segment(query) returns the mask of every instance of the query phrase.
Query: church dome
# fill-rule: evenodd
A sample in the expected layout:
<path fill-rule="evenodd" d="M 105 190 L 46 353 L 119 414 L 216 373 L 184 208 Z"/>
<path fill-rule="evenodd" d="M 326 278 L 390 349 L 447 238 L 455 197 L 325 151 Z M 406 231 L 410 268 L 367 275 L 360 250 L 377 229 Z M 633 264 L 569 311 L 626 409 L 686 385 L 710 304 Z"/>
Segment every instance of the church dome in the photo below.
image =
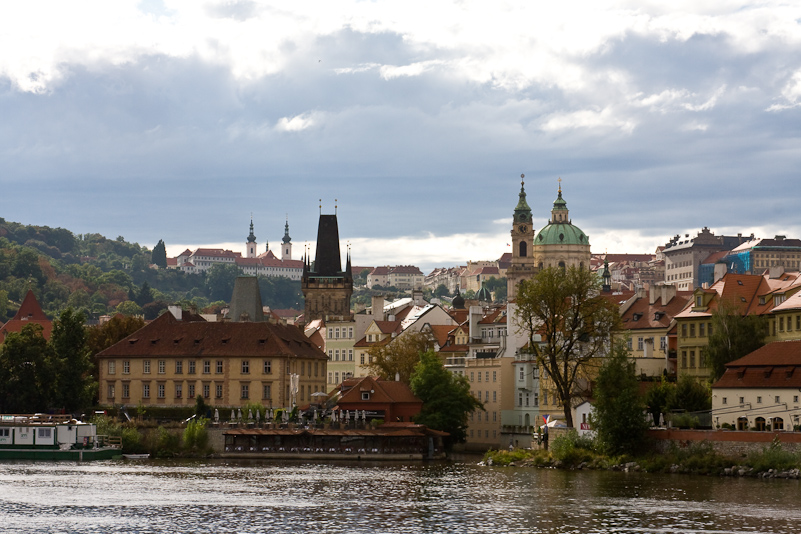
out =
<path fill-rule="evenodd" d="M 462 296 L 460 292 L 458 286 L 456 290 L 456 294 L 452 301 L 452 307 L 455 309 L 465 309 L 465 300 Z"/>
<path fill-rule="evenodd" d="M 534 241 L 534 246 L 555 245 L 580 245 L 589 246 L 589 238 L 582 230 L 573 224 L 569 218 L 569 213 L 566 202 L 562 196 L 561 185 L 558 192 L 558 196 L 553 205 L 552 214 L 551 218 L 548 224 L 539 231 L 537 236 Z"/>
<path fill-rule="evenodd" d="M 492 302 L 492 297 L 490 291 L 482 284 L 480 289 L 476 295 L 476 299 L 480 302 Z"/>

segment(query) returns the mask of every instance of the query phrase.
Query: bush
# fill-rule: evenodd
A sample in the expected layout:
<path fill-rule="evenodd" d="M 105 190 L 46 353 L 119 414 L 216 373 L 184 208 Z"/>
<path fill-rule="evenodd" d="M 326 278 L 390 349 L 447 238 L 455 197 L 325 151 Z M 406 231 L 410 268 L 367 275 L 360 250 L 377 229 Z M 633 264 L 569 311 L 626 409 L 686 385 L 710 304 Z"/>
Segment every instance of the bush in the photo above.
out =
<path fill-rule="evenodd" d="M 594 456 L 594 441 L 590 438 L 584 437 L 580 437 L 575 429 L 571 429 L 567 434 L 560 436 L 553 440 L 550 449 L 554 458 L 568 465 L 575 465 L 593 460 Z"/>
<path fill-rule="evenodd" d="M 180 452 L 180 435 L 170 431 L 163 427 L 159 427 L 156 433 L 155 451 L 152 455 L 158 458 L 165 458 L 177 456 Z"/>
<path fill-rule="evenodd" d="M 801 457 L 796 453 L 784 450 L 777 437 L 774 439 L 770 446 L 757 453 L 752 453 L 748 455 L 746 464 L 758 471 L 768 471 L 769 469 L 782 470 L 792 469 L 801 465 Z"/>
<path fill-rule="evenodd" d="M 700 422 L 698 417 L 688 414 L 671 414 L 671 422 L 674 427 L 685 428 L 690 428 L 694 429 L 700 427 Z"/>
<path fill-rule="evenodd" d="M 183 434 L 183 448 L 185 452 L 192 454 L 207 454 L 209 447 L 209 439 L 207 427 L 207 419 L 203 418 L 199 418 L 188 422 L 187 426 Z"/>

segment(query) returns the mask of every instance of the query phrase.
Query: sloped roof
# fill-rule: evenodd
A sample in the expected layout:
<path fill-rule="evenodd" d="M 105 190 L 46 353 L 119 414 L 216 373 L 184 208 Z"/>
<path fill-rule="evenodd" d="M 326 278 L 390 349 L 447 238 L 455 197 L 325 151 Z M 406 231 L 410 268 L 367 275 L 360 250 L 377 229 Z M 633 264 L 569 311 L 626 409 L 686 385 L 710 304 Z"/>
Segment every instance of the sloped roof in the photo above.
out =
<path fill-rule="evenodd" d="M 449 333 L 454 329 L 453 325 L 429 325 L 431 333 L 432 333 L 437 343 L 440 347 L 444 347 L 447 342 Z"/>
<path fill-rule="evenodd" d="M 185 319 L 177 320 L 168 312 L 138 331 L 98 354 L 98 358 L 111 357 L 140 357 L 165 356 L 204 357 L 231 356 L 260 357 L 279 356 L 327 359 L 326 355 L 296 327 L 264 322 L 257 323 L 207 322 L 200 317 L 184 314 Z"/>
<path fill-rule="evenodd" d="M 692 299 L 693 292 L 677 291 L 675 296 L 665 305 L 660 297 L 654 303 L 650 305 L 648 296 L 638 298 L 626 311 L 621 317 L 623 328 L 627 330 L 656 329 L 667 328 L 675 316 L 683 310 Z"/>
<path fill-rule="evenodd" d="M 750 387 L 769 388 L 801 388 L 801 340 L 794 341 L 775 341 L 764 346 L 735 361 L 726 364 L 726 371 L 719 381 L 713 384 L 713 388 L 746 388 Z"/>
<path fill-rule="evenodd" d="M 369 402 L 380 403 L 416 403 L 423 404 L 419 398 L 415 397 L 408 385 L 402 382 L 382 380 L 370 376 L 361 378 L 349 388 L 345 391 L 337 402 L 340 406 L 349 403 L 364 403 L 361 397 L 362 391 L 370 391 L 371 393 Z"/>
<path fill-rule="evenodd" d="M 20 333 L 26 324 L 39 324 L 42 328 L 42 334 L 45 339 L 49 341 L 52 331 L 52 321 L 46 316 L 32 291 L 28 290 L 17 312 L 13 318 L 0 327 L 0 343 L 4 340 L 7 334 L 14 332 Z"/>

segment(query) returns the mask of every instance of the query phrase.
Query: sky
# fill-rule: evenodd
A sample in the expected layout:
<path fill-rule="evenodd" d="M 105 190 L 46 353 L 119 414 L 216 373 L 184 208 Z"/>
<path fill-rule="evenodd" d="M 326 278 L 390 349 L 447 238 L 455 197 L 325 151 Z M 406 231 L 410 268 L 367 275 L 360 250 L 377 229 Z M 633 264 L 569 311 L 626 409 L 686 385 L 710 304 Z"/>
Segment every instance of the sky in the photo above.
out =
<path fill-rule="evenodd" d="M 715 234 L 801 237 L 798 205 L 801 194 L 801 3 L 781 1 L 487 1 L 257 1 L 249 0 L 39 1 L 0 3 L 0 216 L 10 221 L 123 238 L 150 247 L 163 238 L 171 255 L 204 245 L 243 251 L 252 216 L 260 248 L 279 243 L 288 220 L 296 259 L 315 241 L 319 213 L 337 213 L 343 250 L 349 245 L 354 266 L 415 264 L 424 271 L 495 258 L 509 251 L 509 233 L 522 175 L 537 228 L 545 225 L 560 182 L 573 222 L 589 235 L 593 253 L 650 253 L 676 234 L 694 234 L 707 225 Z"/>

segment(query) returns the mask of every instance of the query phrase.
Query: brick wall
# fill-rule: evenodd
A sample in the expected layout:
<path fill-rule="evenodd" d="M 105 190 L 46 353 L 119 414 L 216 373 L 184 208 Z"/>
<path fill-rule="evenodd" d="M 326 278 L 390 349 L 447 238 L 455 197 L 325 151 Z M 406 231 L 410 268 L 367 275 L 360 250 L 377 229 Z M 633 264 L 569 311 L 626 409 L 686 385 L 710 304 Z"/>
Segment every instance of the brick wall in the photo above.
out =
<path fill-rule="evenodd" d="M 648 437 L 654 439 L 658 450 L 666 450 L 673 444 L 682 447 L 705 441 L 711 443 L 715 451 L 721 454 L 730 456 L 745 455 L 751 452 L 758 452 L 771 444 L 777 436 L 784 450 L 801 451 L 801 433 L 795 432 L 773 432 L 706 430 L 690 430 L 660 429 L 648 431 Z"/>

